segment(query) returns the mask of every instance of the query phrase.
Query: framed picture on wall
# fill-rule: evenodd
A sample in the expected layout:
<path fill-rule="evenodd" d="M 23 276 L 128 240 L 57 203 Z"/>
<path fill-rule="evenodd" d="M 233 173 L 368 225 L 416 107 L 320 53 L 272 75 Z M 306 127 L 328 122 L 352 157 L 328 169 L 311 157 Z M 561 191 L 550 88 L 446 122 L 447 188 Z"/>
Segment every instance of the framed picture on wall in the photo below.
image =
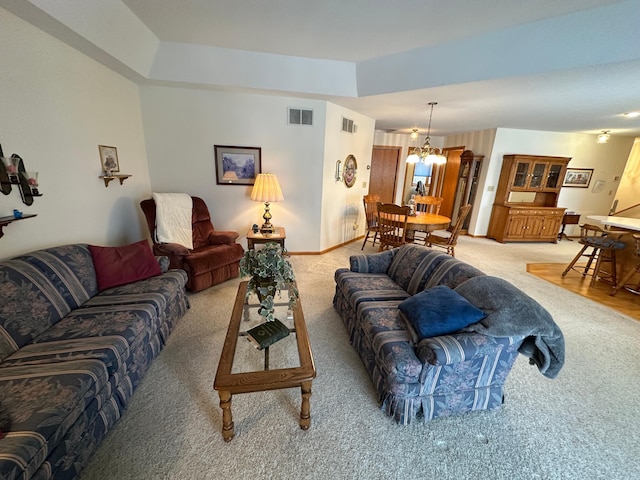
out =
<path fill-rule="evenodd" d="M 99 145 L 99 150 L 102 169 L 106 174 L 116 173 L 115 172 L 120 172 L 117 151 L 116 147 L 109 146 Z"/>
<path fill-rule="evenodd" d="M 588 188 L 594 169 L 584 168 L 568 168 L 566 172 L 562 187 L 571 187 Z"/>
<path fill-rule="evenodd" d="M 214 145 L 215 159 L 216 179 L 217 185 L 253 185 L 257 174 L 261 173 L 261 147 L 247 147 Z"/>

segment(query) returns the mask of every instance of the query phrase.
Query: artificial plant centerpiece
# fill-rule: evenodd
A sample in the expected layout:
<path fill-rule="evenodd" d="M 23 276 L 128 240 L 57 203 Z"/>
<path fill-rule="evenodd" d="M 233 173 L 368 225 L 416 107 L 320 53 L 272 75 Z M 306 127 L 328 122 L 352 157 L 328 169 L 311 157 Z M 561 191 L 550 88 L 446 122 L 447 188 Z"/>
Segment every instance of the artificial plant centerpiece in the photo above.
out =
<path fill-rule="evenodd" d="M 256 293 L 260 301 L 259 314 L 268 320 L 273 321 L 274 301 L 276 295 L 281 296 L 281 291 L 286 288 L 289 292 L 289 308 L 292 309 L 296 304 L 298 297 L 298 292 L 295 282 L 295 278 L 291 264 L 284 258 L 282 247 L 276 243 L 270 242 L 265 244 L 264 248 L 258 250 L 252 249 L 246 250 L 243 257 L 240 261 L 240 275 L 251 277 L 248 283 L 247 294 Z"/>

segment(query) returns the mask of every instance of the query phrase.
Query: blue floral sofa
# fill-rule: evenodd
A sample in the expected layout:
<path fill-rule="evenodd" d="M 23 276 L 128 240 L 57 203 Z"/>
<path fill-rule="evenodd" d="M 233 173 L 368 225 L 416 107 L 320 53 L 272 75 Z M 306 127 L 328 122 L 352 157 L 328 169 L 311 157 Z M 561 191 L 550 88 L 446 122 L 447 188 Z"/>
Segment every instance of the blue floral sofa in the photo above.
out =
<path fill-rule="evenodd" d="M 3 480 L 24 479 L 74 479 L 112 426 L 118 421 L 151 362 L 159 353 L 176 322 L 190 307 L 185 293 L 186 275 L 183 270 L 168 270 L 167 258 L 154 258 L 147 244 L 149 253 L 159 271 L 151 277 L 100 291 L 89 245 L 75 244 L 45 249 L 0 262 L 0 409 L 10 420 L 8 431 L 0 432 L 0 475 Z"/>
<path fill-rule="evenodd" d="M 549 314 L 540 304 L 506 281 L 487 275 L 470 265 L 450 256 L 420 245 L 405 245 L 399 248 L 369 255 L 355 255 L 350 258 L 350 268 L 338 269 L 335 273 L 336 289 L 333 304 L 345 324 L 351 343 L 358 353 L 377 391 L 380 407 L 398 423 L 407 424 L 420 417 L 425 420 L 477 410 L 499 409 L 503 404 L 505 381 L 519 353 L 529 357 L 544 375 L 550 378 L 556 377 L 564 362 L 564 340 L 562 333 Z M 458 303 L 475 314 L 468 319 L 459 312 Z"/>

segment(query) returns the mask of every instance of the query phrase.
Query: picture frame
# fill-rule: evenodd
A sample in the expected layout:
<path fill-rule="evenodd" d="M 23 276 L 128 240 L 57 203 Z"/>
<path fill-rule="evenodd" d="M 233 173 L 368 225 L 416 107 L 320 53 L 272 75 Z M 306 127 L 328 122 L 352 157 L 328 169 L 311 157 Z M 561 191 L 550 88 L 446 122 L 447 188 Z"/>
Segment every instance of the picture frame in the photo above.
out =
<path fill-rule="evenodd" d="M 214 145 L 216 180 L 217 185 L 254 185 L 256 176 L 261 172 L 261 147 L 255 147 L 230 146 L 220 145 Z"/>
<path fill-rule="evenodd" d="M 594 168 L 568 168 L 566 172 L 562 187 L 569 187 L 588 188 L 593 174 Z"/>
<path fill-rule="evenodd" d="M 99 145 L 99 151 L 102 170 L 107 174 L 115 173 L 120 171 L 117 150 L 117 148 L 112 146 Z"/>

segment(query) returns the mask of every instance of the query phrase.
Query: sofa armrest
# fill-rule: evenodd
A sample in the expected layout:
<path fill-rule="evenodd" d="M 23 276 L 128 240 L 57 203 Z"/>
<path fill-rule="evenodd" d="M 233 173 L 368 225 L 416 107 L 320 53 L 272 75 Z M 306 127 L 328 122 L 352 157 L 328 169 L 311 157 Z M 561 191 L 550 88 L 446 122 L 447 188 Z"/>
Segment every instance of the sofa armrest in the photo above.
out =
<path fill-rule="evenodd" d="M 455 333 L 448 335 L 426 338 L 419 342 L 416 348 L 416 353 L 418 357 L 424 364 L 439 365 L 449 365 L 496 353 L 498 351 L 513 344 L 520 344 L 522 337 L 490 337 L 485 335 L 474 333 Z"/>
<path fill-rule="evenodd" d="M 164 243 L 160 244 L 154 244 L 154 251 L 155 255 L 160 256 L 187 256 L 191 253 L 187 248 L 181 245 L 174 243 Z"/>
<path fill-rule="evenodd" d="M 214 231 L 209 234 L 208 240 L 211 245 L 228 244 L 232 244 L 236 241 L 239 236 L 239 233 L 235 231 Z"/>
<path fill-rule="evenodd" d="M 378 253 L 365 255 L 354 255 L 350 257 L 350 271 L 358 273 L 386 273 L 388 270 L 396 254 L 396 250 L 394 249 Z"/>

